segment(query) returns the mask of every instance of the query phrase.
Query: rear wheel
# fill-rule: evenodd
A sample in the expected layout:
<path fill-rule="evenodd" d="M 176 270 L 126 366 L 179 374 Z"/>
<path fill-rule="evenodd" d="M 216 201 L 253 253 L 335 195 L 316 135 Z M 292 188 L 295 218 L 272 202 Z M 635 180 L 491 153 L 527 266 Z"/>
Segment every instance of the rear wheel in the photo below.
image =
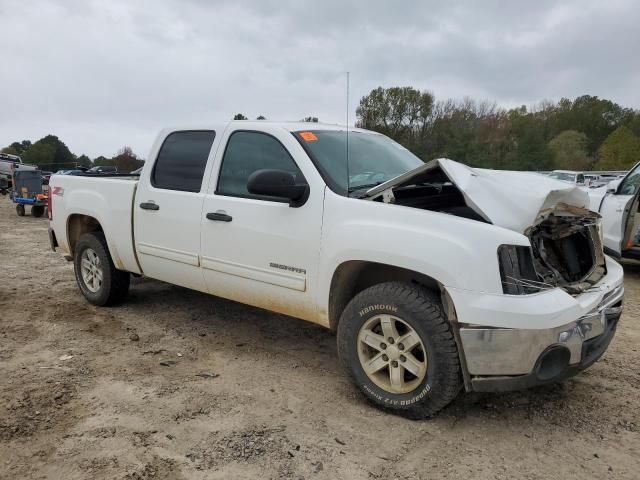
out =
<path fill-rule="evenodd" d="M 32 217 L 33 216 L 37 218 L 43 216 L 45 209 L 45 207 L 43 206 L 33 206 L 31 210 Z"/>
<path fill-rule="evenodd" d="M 450 324 L 444 313 L 438 296 L 420 286 L 401 282 L 389 282 L 370 287 L 353 298 L 343 313 L 338 328 L 338 352 L 342 363 L 355 383 L 368 399 L 379 406 L 412 418 L 423 418 L 432 416 L 452 401 L 461 390 L 461 373 L 457 348 Z"/>
<path fill-rule="evenodd" d="M 24 205 L 20 204 L 17 204 L 16 207 L 16 211 L 18 216 L 24 216 L 25 214 L 25 209 Z"/>
<path fill-rule="evenodd" d="M 93 304 L 100 306 L 108 305 L 120 302 L 127 296 L 130 280 L 130 274 L 116 269 L 111 258 L 103 232 L 91 232 L 83 235 L 78 242 L 74 251 L 74 265 L 76 280 L 81 291 L 87 300 Z"/>

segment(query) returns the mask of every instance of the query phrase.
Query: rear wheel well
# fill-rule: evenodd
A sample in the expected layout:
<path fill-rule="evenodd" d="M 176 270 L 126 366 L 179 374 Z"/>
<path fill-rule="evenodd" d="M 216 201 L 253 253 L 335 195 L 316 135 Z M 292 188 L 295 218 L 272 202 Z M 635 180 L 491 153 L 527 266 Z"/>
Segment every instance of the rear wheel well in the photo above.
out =
<path fill-rule="evenodd" d="M 424 274 L 400 267 L 373 262 L 361 261 L 347 261 L 338 266 L 332 278 L 329 297 L 329 308 L 328 308 L 330 328 L 335 331 L 338 325 L 340 317 L 347 305 L 353 297 L 362 291 L 372 286 L 385 282 L 398 281 L 418 284 L 440 295 L 442 291 L 441 284 L 436 280 Z"/>
<path fill-rule="evenodd" d="M 81 236 L 86 233 L 98 231 L 104 231 L 98 220 L 88 215 L 74 214 L 69 217 L 67 223 L 67 236 L 69 244 L 70 254 L 73 254 L 76 245 Z"/>

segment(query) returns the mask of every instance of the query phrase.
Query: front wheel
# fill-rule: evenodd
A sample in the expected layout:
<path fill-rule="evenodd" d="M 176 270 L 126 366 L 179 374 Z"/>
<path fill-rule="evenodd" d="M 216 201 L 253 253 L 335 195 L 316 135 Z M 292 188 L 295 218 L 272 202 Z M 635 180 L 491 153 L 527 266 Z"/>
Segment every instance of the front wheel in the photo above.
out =
<path fill-rule="evenodd" d="M 412 418 L 425 418 L 433 415 L 450 403 L 461 390 L 461 372 L 457 348 L 450 324 L 444 312 L 439 298 L 430 291 L 416 285 L 400 282 L 389 282 L 376 285 L 361 292 L 353 298 L 341 316 L 338 328 L 338 352 L 341 362 L 355 383 L 371 402 L 382 407 Z"/>
<path fill-rule="evenodd" d="M 25 209 L 24 205 L 20 204 L 17 204 L 16 207 L 16 212 L 18 216 L 25 216 Z"/>
<path fill-rule="evenodd" d="M 77 283 L 84 297 L 92 304 L 102 306 L 113 304 L 123 300 L 127 294 L 130 282 L 130 274 L 116 269 L 109 252 L 106 240 L 102 232 L 91 232 L 81 236 L 74 250 L 74 267 Z"/>

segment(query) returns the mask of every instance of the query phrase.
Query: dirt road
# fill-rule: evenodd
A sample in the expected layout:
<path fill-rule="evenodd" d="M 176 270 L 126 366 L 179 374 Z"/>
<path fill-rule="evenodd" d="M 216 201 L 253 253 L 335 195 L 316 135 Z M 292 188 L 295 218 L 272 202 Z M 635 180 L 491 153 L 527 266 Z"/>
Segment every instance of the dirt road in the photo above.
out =
<path fill-rule="evenodd" d="M 640 267 L 626 267 L 627 296 L 621 326 L 609 352 L 594 367 L 566 383 L 517 393 L 463 395 L 434 420 L 415 422 L 392 416 L 369 406 L 347 381 L 337 362 L 334 335 L 318 326 L 143 278 L 133 282 L 129 302 L 114 308 L 95 308 L 84 301 L 77 290 L 71 264 L 48 249 L 45 218 L 18 217 L 7 196 L 0 199 L 0 478 L 181 479 L 249 478 L 362 479 L 546 479 L 595 478 L 636 479 L 640 477 Z"/>

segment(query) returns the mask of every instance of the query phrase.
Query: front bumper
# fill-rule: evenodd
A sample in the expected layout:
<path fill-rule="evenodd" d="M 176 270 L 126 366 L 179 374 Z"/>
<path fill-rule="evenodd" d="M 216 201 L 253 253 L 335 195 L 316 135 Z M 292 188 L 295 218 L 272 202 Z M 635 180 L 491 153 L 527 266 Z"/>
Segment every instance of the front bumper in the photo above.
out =
<path fill-rule="evenodd" d="M 471 358 L 474 363 L 471 368 L 478 371 L 485 369 L 493 371 L 492 375 L 476 375 L 471 377 L 471 387 L 473 391 L 505 391 L 516 390 L 558 381 L 568 378 L 589 367 L 603 355 L 614 336 L 621 313 L 624 289 L 621 285 L 594 311 L 570 324 L 550 330 L 490 330 L 488 336 L 479 331 L 477 335 L 469 335 L 467 329 L 465 353 L 467 359 Z M 528 373 L 521 375 L 496 375 L 500 367 L 495 361 L 495 351 L 512 352 L 500 356 L 499 363 L 512 361 L 504 369 L 509 370 L 527 365 L 533 360 L 533 367 Z M 492 348 L 497 349 L 488 355 L 478 352 L 478 348 L 484 352 Z"/>
<path fill-rule="evenodd" d="M 573 375 L 593 364 L 606 350 L 614 334 L 621 314 L 624 289 L 622 282 L 622 267 L 608 258 L 608 273 L 593 290 L 574 297 L 566 295 L 566 299 L 560 299 L 552 291 L 536 296 L 538 308 L 530 304 L 528 299 L 522 298 L 524 307 L 528 309 L 523 315 L 532 315 L 552 309 L 553 314 L 541 319 L 538 325 L 529 322 L 539 328 L 471 324 L 462 317 L 458 316 L 460 324 L 459 335 L 467 376 L 467 388 L 476 391 L 502 391 L 519 389 L 560 380 Z M 506 301 L 510 307 L 517 298 L 513 296 Z M 567 321 L 572 314 L 573 320 Z"/>

